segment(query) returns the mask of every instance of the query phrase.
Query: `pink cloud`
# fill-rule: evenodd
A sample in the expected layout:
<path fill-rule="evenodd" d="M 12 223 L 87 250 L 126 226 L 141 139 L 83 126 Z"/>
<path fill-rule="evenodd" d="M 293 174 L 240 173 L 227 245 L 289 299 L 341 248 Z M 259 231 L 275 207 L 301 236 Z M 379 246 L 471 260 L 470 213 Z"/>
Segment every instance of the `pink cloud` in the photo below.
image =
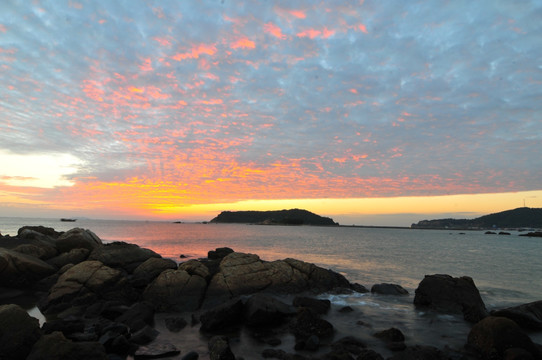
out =
<path fill-rule="evenodd" d="M 276 25 L 272 24 L 274 23 L 268 22 L 270 23 L 264 24 L 264 31 L 272 35 L 277 38 L 281 39 L 285 39 L 286 37 L 287 36 L 282 33 L 282 29 Z"/>
<path fill-rule="evenodd" d="M 234 49 L 242 48 L 251 49 L 255 48 L 255 44 L 254 41 L 250 40 L 247 38 L 243 38 L 236 41 L 231 44 L 231 48 Z"/>

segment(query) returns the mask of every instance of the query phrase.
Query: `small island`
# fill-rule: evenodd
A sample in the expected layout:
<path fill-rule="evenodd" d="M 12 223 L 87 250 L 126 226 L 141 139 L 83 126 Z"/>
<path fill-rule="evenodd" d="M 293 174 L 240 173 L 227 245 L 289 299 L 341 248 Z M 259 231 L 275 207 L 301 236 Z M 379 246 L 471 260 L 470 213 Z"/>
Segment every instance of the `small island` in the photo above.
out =
<path fill-rule="evenodd" d="M 224 211 L 210 221 L 212 223 L 239 223 L 250 224 L 273 225 L 302 225 L 325 226 L 339 226 L 339 224 L 329 217 L 323 217 L 306 210 L 300 209 L 291 209 L 287 210 L 267 211 Z"/>

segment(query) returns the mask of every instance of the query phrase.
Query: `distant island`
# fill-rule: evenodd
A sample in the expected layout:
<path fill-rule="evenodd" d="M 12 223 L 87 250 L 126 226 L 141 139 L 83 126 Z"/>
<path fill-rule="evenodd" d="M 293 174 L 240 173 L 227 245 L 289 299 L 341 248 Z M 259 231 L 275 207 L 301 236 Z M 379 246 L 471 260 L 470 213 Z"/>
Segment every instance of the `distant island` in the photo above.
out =
<path fill-rule="evenodd" d="M 288 210 L 266 211 L 224 211 L 210 221 L 212 223 L 243 223 L 269 225 L 306 225 L 329 226 L 336 226 L 340 225 L 328 217 L 323 217 L 306 210 L 300 209 L 290 209 Z"/>
<path fill-rule="evenodd" d="M 420 229 L 480 229 L 503 228 L 542 228 L 542 208 L 534 208 L 523 207 L 510 210 L 504 211 L 479 217 L 474 219 L 455 219 L 451 218 L 431 220 L 423 220 L 411 225 L 411 228 Z"/>

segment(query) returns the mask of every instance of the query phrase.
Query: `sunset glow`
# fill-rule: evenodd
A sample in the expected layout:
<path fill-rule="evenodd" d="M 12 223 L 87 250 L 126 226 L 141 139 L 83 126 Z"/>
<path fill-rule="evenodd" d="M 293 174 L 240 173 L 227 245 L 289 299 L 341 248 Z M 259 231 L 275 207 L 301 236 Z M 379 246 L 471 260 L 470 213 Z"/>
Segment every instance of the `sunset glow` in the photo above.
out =
<path fill-rule="evenodd" d="M 318 3 L 303 1 L 281 6 L 265 2 L 249 2 L 243 7 L 231 2 L 126 1 L 114 2 L 35 1 L 0 3 L 0 216 L 72 216 L 199 221 L 208 220 L 223 210 L 269 210 L 298 207 L 331 217 L 342 223 L 404 225 L 425 216 L 476 216 L 523 206 L 542 207 L 542 67 L 540 2 L 526 0 L 521 7 L 488 1 L 436 5 L 424 2 L 384 3 L 376 1 Z"/>

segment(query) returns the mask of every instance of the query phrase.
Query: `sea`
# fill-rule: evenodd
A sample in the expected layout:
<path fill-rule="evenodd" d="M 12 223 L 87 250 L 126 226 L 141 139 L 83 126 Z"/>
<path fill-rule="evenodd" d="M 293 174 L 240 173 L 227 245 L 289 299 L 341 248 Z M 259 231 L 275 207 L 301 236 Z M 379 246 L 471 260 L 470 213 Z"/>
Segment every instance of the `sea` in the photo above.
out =
<path fill-rule="evenodd" d="M 58 219 L 16 218 L 0 218 L 0 234 L 16 235 L 19 228 L 26 225 L 41 225 L 64 231 L 77 227 L 92 230 L 105 243 L 119 241 L 133 243 L 156 252 L 179 263 L 190 259 L 206 257 L 208 251 L 221 247 L 230 247 L 236 251 L 257 254 L 263 260 L 294 258 L 342 273 L 350 282 L 358 283 L 370 289 L 372 285 L 380 283 L 398 284 L 409 292 L 409 296 L 387 296 L 368 293 L 345 295 L 322 294 L 318 297 L 332 300 L 332 309 L 326 318 L 335 325 L 335 339 L 348 335 L 356 336 L 386 357 L 392 354 L 381 341 L 373 336 L 375 332 L 393 327 L 403 331 L 407 345 L 421 344 L 460 350 L 465 344 L 471 324 L 466 323 L 461 316 L 435 313 L 418 309 L 413 304 L 415 290 L 426 274 L 446 274 L 456 277 L 470 275 L 479 290 L 488 310 L 497 309 L 542 300 L 542 238 L 518 236 L 519 231 L 508 231 L 510 235 L 489 235 L 482 231 L 434 230 L 395 228 L 295 226 L 198 223 L 184 223 L 79 219 L 75 222 L 62 222 Z M 193 350 L 200 352 L 200 359 L 206 359 L 206 337 L 189 327 L 178 334 L 169 333 L 161 322 L 156 325 L 164 340 L 176 343 L 184 353 Z M 267 346 L 252 339 L 248 333 L 242 332 L 232 335 L 232 349 L 236 355 L 249 359 Z M 279 346 L 288 352 L 293 352 L 294 339 L 286 335 Z M 542 343 L 542 333 L 533 331 L 530 335 L 535 342 Z M 44 321 L 36 307 L 28 306 L 28 312 Z M 348 305 L 354 311 L 347 313 L 338 311 Z"/>

